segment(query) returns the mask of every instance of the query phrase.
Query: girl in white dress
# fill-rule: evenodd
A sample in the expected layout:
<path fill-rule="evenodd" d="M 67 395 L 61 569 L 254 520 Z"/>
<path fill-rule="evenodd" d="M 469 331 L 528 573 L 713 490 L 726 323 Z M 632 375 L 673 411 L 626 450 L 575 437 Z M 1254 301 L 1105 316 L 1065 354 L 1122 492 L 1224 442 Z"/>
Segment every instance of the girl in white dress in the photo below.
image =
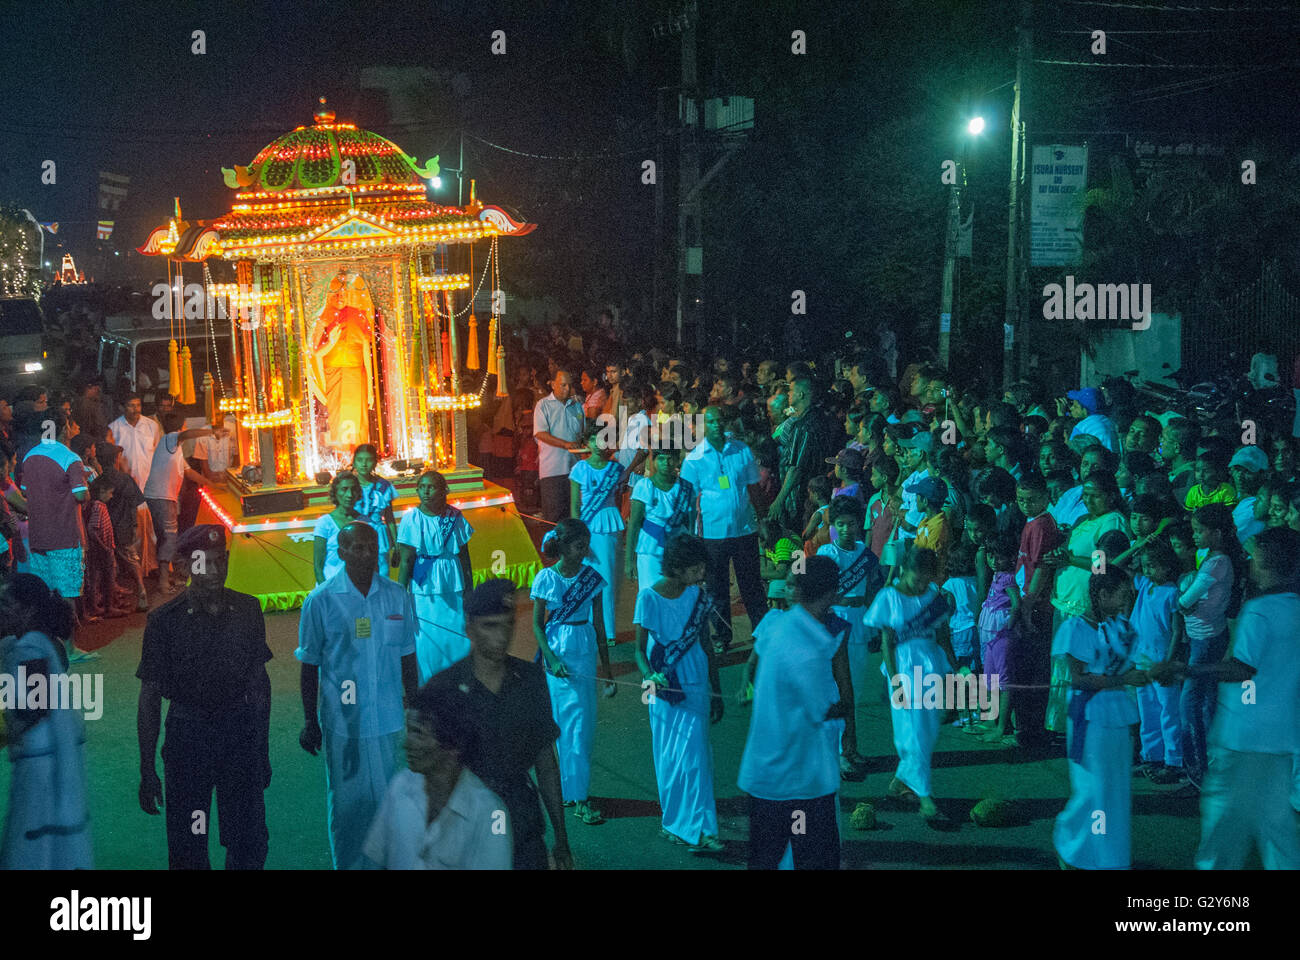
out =
<path fill-rule="evenodd" d="M 625 477 L 620 465 L 610 459 L 614 451 L 605 445 L 603 429 L 591 425 L 584 433 L 584 444 L 589 451 L 589 456 L 575 464 L 570 473 L 571 516 L 578 518 L 590 532 L 593 564 L 604 580 L 602 600 L 603 621 L 608 644 L 613 645 L 616 637 L 615 621 L 619 570 L 617 564 L 619 534 L 624 530 L 624 522 L 618 506 L 618 495 Z"/>
<path fill-rule="evenodd" d="M 590 534 L 580 520 L 568 518 L 561 520 L 542 545 L 542 556 L 559 562 L 542 570 L 535 578 L 530 592 L 534 603 L 533 630 L 539 646 L 538 659 L 545 664 L 554 720 L 561 730 L 557 742 L 563 800 L 586 825 L 604 823 L 603 815 L 588 802 L 596 718 L 597 657 L 600 661 L 599 675 L 606 680 L 604 693 L 608 698 L 618 690 L 611 679 L 602 612 L 603 577 L 594 567 L 583 562 L 590 553 Z"/>
<path fill-rule="evenodd" d="M 427 682 L 432 676 L 468 655 L 470 643 L 465 631 L 463 592 L 473 584 L 468 545 L 473 531 L 461 512 L 447 503 L 448 484 L 440 472 L 428 471 L 421 475 L 417 485 L 418 505 L 404 514 L 397 531 L 397 543 L 401 555 L 397 582 L 412 589 L 418 621 L 416 648 L 420 684 Z"/>
<path fill-rule="evenodd" d="M 694 530 L 695 492 L 689 483 L 679 478 L 680 451 L 673 449 L 658 449 L 652 459 L 655 471 L 651 477 L 639 479 L 632 492 L 624 568 L 626 579 L 638 581 L 640 590 L 652 586 L 659 580 L 666 543 L 673 535 Z"/>
<path fill-rule="evenodd" d="M 1099 869 L 1128 869 L 1131 865 L 1131 726 L 1140 722 L 1136 699 L 1130 688 L 1149 683 L 1147 674 L 1132 664 L 1138 638 L 1127 618 L 1136 597 L 1131 576 L 1112 565 L 1103 573 L 1090 576 L 1091 615 L 1066 619 L 1053 640 L 1052 655 L 1064 657 L 1069 666 L 1071 683 L 1067 720 L 1069 768 L 1071 791 L 1066 807 L 1056 819 L 1053 838 L 1062 868 Z"/>
<path fill-rule="evenodd" d="M 719 675 L 711 644 L 712 600 L 702 587 L 708 555 L 702 539 L 683 534 L 670 539 L 663 558 L 664 576 L 655 583 L 643 585 L 637 596 L 634 619 L 637 629 L 636 661 L 644 679 L 656 685 L 648 704 L 654 761 L 662 816 L 661 836 L 673 842 L 689 844 L 692 853 L 721 851 L 713 785 L 713 761 L 708 724 L 719 722 L 723 714 Z"/>
<path fill-rule="evenodd" d="M 47 700 L 44 706 L 12 711 L 6 716 L 9 761 L 12 765 L 9 799 L 0 850 L 0 870 L 15 869 L 63 870 L 93 868 L 84 753 L 85 734 L 82 714 L 69 704 Z M 22 665 L 29 680 L 39 673 L 47 677 L 47 692 L 56 690 L 69 670 L 64 640 L 72 636 L 73 616 L 70 606 L 34 575 L 19 573 L 0 590 L 0 673 L 16 678 Z"/>
<path fill-rule="evenodd" d="M 316 584 L 321 584 L 343 570 L 344 565 L 338 554 L 338 535 L 341 529 L 357 517 L 355 507 L 361 496 L 361 483 L 353 473 L 341 472 L 334 476 L 331 482 L 329 496 L 334 509 L 317 520 L 313 532 L 313 564 Z"/>
<path fill-rule="evenodd" d="M 954 669 L 948 622 L 951 612 L 949 596 L 933 582 L 938 573 L 938 559 L 933 550 L 912 546 L 904 556 L 897 582 L 879 591 L 865 615 L 866 626 L 882 630 L 883 672 L 891 688 L 891 716 L 894 743 L 900 762 L 887 791 L 892 797 L 913 793 L 919 798 L 921 815 L 928 821 L 944 820 L 933 801 L 931 789 L 931 759 L 944 713 L 944 704 L 925 705 L 921 690 L 914 690 L 915 669 L 919 667 L 923 678 L 935 675 L 945 678 Z"/>
<path fill-rule="evenodd" d="M 397 495 L 394 485 L 388 480 L 373 473 L 379 460 L 375 445 L 367 443 L 356 446 L 353 456 L 353 469 L 361 485 L 360 494 L 355 507 L 358 516 L 368 522 L 377 531 L 379 540 L 378 571 L 387 577 L 389 569 L 401 560 L 396 541 L 397 531 L 396 522 L 392 505 Z"/>

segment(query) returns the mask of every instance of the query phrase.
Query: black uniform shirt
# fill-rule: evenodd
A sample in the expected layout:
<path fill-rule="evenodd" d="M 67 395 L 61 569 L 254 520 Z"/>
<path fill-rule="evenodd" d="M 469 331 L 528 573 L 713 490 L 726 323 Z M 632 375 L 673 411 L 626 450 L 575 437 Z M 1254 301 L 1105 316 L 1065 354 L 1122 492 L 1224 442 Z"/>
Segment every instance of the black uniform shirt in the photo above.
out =
<path fill-rule="evenodd" d="M 256 597 L 223 588 L 218 615 L 213 616 L 186 591 L 150 613 L 144 633 L 141 660 L 136 677 L 159 686 L 163 697 L 171 700 L 173 713 L 179 707 L 198 716 L 213 717 L 240 711 L 248 705 L 254 677 L 260 678 L 273 655 L 267 643 L 264 618 Z"/>
<path fill-rule="evenodd" d="M 471 658 L 467 656 L 434 676 L 428 683 L 436 689 L 457 693 L 478 734 L 478 743 L 462 762 L 507 804 L 517 840 L 540 836 L 545 832 L 535 786 L 528 775 L 542 749 L 554 743 L 560 732 L 554 720 L 545 674 L 540 664 L 508 656 L 501 691 L 495 695 L 474 676 Z"/>

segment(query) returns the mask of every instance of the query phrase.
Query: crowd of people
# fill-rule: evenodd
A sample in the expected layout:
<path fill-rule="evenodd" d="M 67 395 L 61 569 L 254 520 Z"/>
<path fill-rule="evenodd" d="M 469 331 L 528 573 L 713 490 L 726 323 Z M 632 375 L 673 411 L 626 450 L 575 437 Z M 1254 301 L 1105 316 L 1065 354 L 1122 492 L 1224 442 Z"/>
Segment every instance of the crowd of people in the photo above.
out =
<path fill-rule="evenodd" d="M 546 867 L 545 820 L 555 834 L 549 861 L 571 867 L 565 808 L 584 826 L 604 822 L 589 793 L 599 700 L 617 695 L 609 649 L 628 630 L 648 716 L 665 841 L 704 855 L 721 852 L 709 727 L 725 715 L 719 670 L 746 635 L 733 624 L 733 581 L 752 637 L 734 707 L 752 713 L 737 786 L 749 796 L 751 867 L 835 868 L 841 861 L 840 783 L 867 775 L 856 715 L 864 703 L 888 700 L 897 765 L 886 792 L 943 824 L 931 757 L 945 722 L 999 749 L 1067 753 L 1071 792 L 1053 835 L 1062 868 L 1128 868 L 1133 776 L 1202 799 L 1201 868 L 1241 868 L 1255 847 L 1265 867 L 1300 867 L 1300 656 L 1300 491 L 1296 438 L 1211 429 L 1127 394 L 1082 387 L 1059 394 L 1026 382 L 979 395 L 937 366 L 864 351 L 790 362 L 694 358 L 657 349 L 621 357 L 607 316 L 586 339 L 563 329 L 511 356 L 512 416 L 486 415 L 484 430 L 513 425 L 516 491 L 537 490 L 543 567 L 529 587 L 536 661 L 511 657 L 517 586 L 493 577 L 472 589 L 469 522 L 448 501 L 447 479 L 432 470 L 418 479 L 418 505 L 395 517 L 393 485 L 375 473 L 380 451 L 365 444 L 329 483 L 333 506 L 314 527 L 314 587 L 299 618 L 303 750 L 324 754 L 331 854 L 335 867 Z M 143 517 L 155 533 L 160 593 L 189 588 L 150 613 L 140 664 L 141 807 L 156 814 L 163 790 L 155 768 L 162 699 L 169 699 L 163 777 L 198 810 L 217 792 L 228 866 L 260 867 L 268 851 L 263 794 L 270 781 L 268 647 L 257 603 L 225 588 L 225 529 L 186 517 L 185 487 L 217 482 L 232 456 L 223 425 L 187 429 L 175 410 L 145 418 L 134 395 L 111 423 L 93 380 L 64 405 L 33 387 L 0 408 L 5 477 L 5 670 L 37 650 L 51 672 L 70 668 L 76 622 L 148 605 Z M 89 846 L 75 829 L 22 841 L 55 817 L 77 821 L 74 799 L 52 812 L 37 786 L 46 771 L 25 739 L 36 720 L 11 714 L 11 759 L 36 765 L 15 783 L 2 860 L 11 865 L 84 865 Z M 171 866 L 207 866 L 208 852 L 175 802 L 166 809 Z M 985 710 L 920 691 L 954 689 L 953 677 L 994 693 Z M 74 616 L 58 598 L 79 598 Z"/>

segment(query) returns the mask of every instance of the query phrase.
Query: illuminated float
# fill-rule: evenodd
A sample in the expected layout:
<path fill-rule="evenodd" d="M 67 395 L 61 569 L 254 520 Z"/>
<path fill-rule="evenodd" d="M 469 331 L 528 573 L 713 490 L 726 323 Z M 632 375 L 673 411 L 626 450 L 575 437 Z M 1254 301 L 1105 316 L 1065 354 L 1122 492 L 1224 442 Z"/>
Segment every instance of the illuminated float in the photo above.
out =
<path fill-rule="evenodd" d="M 498 237 L 523 235 L 536 228 L 476 199 L 473 180 L 466 207 L 443 206 L 427 199 L 427 181 L 438 173 L 437 156 L 422 167 L 390 140 L 336 119 L 322 97 L 312 125 L 299 127 L 266 146 L 247 167 L 223 168 L 226 185 L 236 191 L 231 211 L 218 219 L 188 223 L 176 215 L 152 232 L 138 252 L 167 258 L 176 293 L 163 299 L 183 338 L 186 325 L 199 326 L 203 337 L 231 336 L 233 368 L 204 374 L 200 391 L 212 419 L 234 416 L 241 468 L 227 470 L 227 486 L 204 488 L 199 522 L 221 522 L 232 534 L 228 586 L 260 597 L 264 609 L 295 608 L 312 587 L 312 527 L 330 508 L 327 477 L 348 465 L 354 445 L 370 441 L 381 451 L 377 473 L 395 483 L 397 516 L 416 503 L 415 484 L 422 469 L 438 469 L 448 479 L 450 502 L 464 512 L 475 533 L 469 546 L 475 581 L 502 575 L 526 586 L 541 564 L 508 490 L 484 480 L 481 469 L 468 463 L 467 411 L 479 407 L 496 373 L 496 396 L 506 396 L 504 353 L 500 335 Z M 478 319 L 472 311 L 475 296 L 486 282 L 492 295 L 485 369 L 480 370 Z M 179 278 L 186 263 L 202 263 L 203 288 L 184 287 Z M 475 264 L 474 243 L 486 249 Z M 212 272 L 230 275 L 215 283 Z"/>

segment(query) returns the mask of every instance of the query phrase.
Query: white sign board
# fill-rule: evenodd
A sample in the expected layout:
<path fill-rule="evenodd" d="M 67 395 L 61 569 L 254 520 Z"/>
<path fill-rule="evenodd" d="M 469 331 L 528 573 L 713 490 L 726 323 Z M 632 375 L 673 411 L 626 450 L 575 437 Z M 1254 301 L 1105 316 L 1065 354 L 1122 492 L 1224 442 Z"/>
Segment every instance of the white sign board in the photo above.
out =
<path fill-rule="evenodd" d="M 1081 262 L 1083 242 L 1083 197 L 1086 189 L 1088 154 L 1087 146 L 1054 145 L 1035 145 L 1032 150 L 1030 265 L 1034 267 L 1051 266 L 1074 266 Z"/>

